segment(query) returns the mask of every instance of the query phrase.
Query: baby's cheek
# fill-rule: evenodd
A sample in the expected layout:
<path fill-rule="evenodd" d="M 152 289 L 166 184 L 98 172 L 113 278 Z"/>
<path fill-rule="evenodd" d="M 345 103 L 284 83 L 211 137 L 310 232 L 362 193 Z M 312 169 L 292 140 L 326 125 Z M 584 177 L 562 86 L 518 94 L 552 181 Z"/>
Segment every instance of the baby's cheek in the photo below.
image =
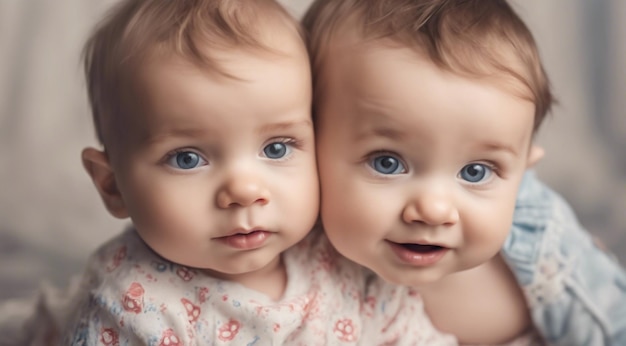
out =
<path fill-rule="evenodd" d="M 462 222 L 464 237 L 470 242 L 477 244 L 482 244 L 481 246 L 486 248 L 489 247 L 494 248 L 496 252 L 503 244 L 510 231 L 512 224 L 512 220 L 513 210 L 505 203 L 497 203 L 481 208 L 477 208 L 473 211 L 469 212 Z"/>

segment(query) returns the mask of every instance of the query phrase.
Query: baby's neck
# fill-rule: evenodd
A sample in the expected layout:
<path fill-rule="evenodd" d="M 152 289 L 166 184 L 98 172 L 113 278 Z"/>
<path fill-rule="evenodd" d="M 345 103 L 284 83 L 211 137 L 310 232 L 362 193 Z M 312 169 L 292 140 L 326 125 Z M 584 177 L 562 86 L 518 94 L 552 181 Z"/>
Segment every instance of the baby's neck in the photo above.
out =
<path fill-rule="evenodd" d="M 494 275 L 494 273 L 503 275 L 510 272 L 507 268 L 505 263 L 500 255 L 498 254 L 491 259 L 473 268 L 466 270 L 450 274 L 436 282 L 416 288 L 422 296 L 427 295 L 439 295 L 442 291 L 463 289 L 467 286 L 468 282 L 482 282 L 481 279 Z"/>
<path fill-rule="evenodd" d="M 250 278 L 249 282 L 241 282 L 245 286 L 265 294 L 272 300 L 277 301 L 283 297 L 287 284 L 287 273 L 286 268 L 281 258 L 279 258 L 277 265 L 269 270 L 257 271 L 254 276 Z"/>
<path fill-rule="evenodd" d="M 231 281 L 236 282 L 250 289 L 257 291 L 266 295 L 272 300 L 277 301 L 281 299 L 287 286 L 287 273 L 286 268 L 281 256 L 278 256 L 277 258 L 264 267 L 248 273 L 243 274 L 226 276 L 213 274 L 212 276 Z"/>

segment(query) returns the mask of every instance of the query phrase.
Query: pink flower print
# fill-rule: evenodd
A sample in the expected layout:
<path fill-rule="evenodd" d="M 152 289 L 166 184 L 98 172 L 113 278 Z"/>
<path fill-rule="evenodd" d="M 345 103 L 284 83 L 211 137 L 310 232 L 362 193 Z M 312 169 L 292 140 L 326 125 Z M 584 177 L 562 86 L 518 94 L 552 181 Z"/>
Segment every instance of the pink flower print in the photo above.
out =
<path fill-rule="evenodd" d="M 219 328 L 218 333 L 218 338 L 222 341 L 232 341 L 236 336 L 240 328 L 240 323 L 237 321 L 233 319 L 229 319 L 229 321 L 221 327 Z"/>
<path fill-rule="evenodd" d="M 200 314 L 201 310 L 199 306 L 193 304 L 192 302 L 185 298 L 182 298 L 181 301 L 187 313 L 188 319 L 189 322 L 192 323 L 196 322 Z"/>
<path fill-rule="evenodd" d="M 355 330 L 353 323 L 351 319 L 341 319 L 336 322 L 334 329 L 334 333 L 340 341 L 347 342 L 354 342 L 357 340 Z"/>
<path fill-rule="evenodd" d="M 209 289 L 206 287 L 201 287 L 200 289 L 199 287 L 198 298 L 200 303 L 202 303 L 206 302 L 207 298 L 207 293 L 208 295 Z"/>
<path fill-rule="evenodd" d="M 144 290 L 140 283 L 133 282 L 128 289 L 124 295 L 122 302 L 123 307 L 125 311 L 136 313 L 140 313 L 143 308 L 143 302 Z"/>
<path fill-rule="evenodd" d="M 109 272 L 111 272 L 117 268 L 118 268 L 121 263 L 126 257 L 127 253 L 127 249 L 126 246 L 122 246 L 116 251 L 111 260 L 111 264 L 108 265 L 106 269 Z"/>
<path fill-rule="evenodd" d="M 372 296 L 367 296 L 364 303 L 363 308 L 363 313 L 367 316 L 373 316 L 375 310 L 376 302 L 376 297 Z"/>
<path fill-rule="evenodd" d="M 182 343 L 178 337 L 171 328 L 166 330 L 162 333 L 162 335 L 159 346 L 177 346 L 182 345 Z"/>
<path fill-rule="evenodd" d="M 103 329 L 100 335 L 100 341 L 105 345 L 115 346 L 119 346 L 119 342 L 118 335 L 114 330 L 110 328 L 105 328 L 107 329 Z"/>
<path fill-rule="evenodd" d="M 315 319 L 320 317 L 320 308 L 321 298 L 315 293 L 311 292 L 305 297 L 302 309 L 305 314 L 305 318 L 309 320 Z"/>
<path fill-rule="evenodd" d="M 189 269 L 190 268 L 180 266 L 176 271 L 176 273 L 182 280 L 187 282 L 193 279 L 194 275 L 195 275 L 194 271 Z"/>
<path fill-rule="evenodd" d="M 273 327 L 273 331 L 276 333 L 279 332 L 280 328 L 280 324 L 279 323 L 275 323 Z"/>

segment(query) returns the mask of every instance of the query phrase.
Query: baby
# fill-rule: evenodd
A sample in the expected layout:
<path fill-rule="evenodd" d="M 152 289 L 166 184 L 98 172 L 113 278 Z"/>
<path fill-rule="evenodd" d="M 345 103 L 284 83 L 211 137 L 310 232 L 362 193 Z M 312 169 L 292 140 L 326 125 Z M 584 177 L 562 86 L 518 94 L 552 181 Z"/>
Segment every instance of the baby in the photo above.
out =
<path fill-rule="evenodd" d="M 320 230 L 312 230 L 319 214 L 319 191 L 311 110 L 311 79 L 308 55 L 296 21 L 275 1 L 179 0 L 122 0 L 96 29 L 84 49 L 88 92 L 96 131 L 103 149 L 87 148 L 82 152 L 83 163 L 109 212 L 117 218 L 131 218 L 132 227 L 102 246 L 92 257 L 82 283 L 74 317 L 63 344 L 82 345 L 128 345 L 291 344 L 326 345 L 362 343 L 370 345 L 455 345 L 454 337 L 436 332 L 425 315 L 421 299 L 409 288 L 387 284 L 359 266 L 337 255 Z"/>
<path fill-rule="evenodd" d="M 626 345 L 626 277 L 622 268 L 597 246 L 577 222 L 566 202 L 527 172 L 544 154 L 532 141 L 554 100 L 531 33 L 507 2 L 499 0 L 382 0 L 377 2 L 358 0 L 315 0 L 303 21 L 310 36 L 314 81 L 317 152 L 321 187 L 321 218 L 328 237 L 339 252 L 391 282 L 415 287 L 420 293 L 433 324 L 441 330 L 456 335 L 461 343 L 498 345 L 526 335 L 531 344 L 537 331 L 546 343 L 564 345 Z"/>

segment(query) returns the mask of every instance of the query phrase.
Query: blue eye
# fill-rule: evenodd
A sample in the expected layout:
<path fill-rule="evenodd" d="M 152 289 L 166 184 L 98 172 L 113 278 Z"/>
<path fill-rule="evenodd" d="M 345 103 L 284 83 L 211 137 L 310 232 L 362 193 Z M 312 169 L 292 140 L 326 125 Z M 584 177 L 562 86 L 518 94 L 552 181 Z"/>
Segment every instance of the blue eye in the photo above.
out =
<path fill-rule="evenodd" d="M 400 174 L 405 172 L 406 170 L 404 166 L 400 160 L 392 156 L 388 155 L 382 155 L 371 158 L 369 164 L 376 172 L 387 175 Z"/>
<path fill-rule="evenodd" d="M 263 148 L 263 152 L 266 157 L 272 159 L 278 159 L 282 158 L 288 154 L 289 148 L 287 143 L 279 142 L 274 142 L 269 144 Z"/>
<path fill-rule="evenodd" d="M 193 169 L 206 164 L 207 163 L 201 156 L 194 152 L 190 151 L 181 151 L 175 153 L 168 158 L 167 163 L 171 166 L 178 169 L 187 170 Z"/>
<path fill-rule="evenodd" d="M 474 163 L 475 164 L 470 164 L 463 167 L 459 173 L 460 178 L 468 182 L 473 183 L 477 183 L 487 179 L 491 176 L 492 172 L 491 168 L 484 164 L 480 164 Z"/>

